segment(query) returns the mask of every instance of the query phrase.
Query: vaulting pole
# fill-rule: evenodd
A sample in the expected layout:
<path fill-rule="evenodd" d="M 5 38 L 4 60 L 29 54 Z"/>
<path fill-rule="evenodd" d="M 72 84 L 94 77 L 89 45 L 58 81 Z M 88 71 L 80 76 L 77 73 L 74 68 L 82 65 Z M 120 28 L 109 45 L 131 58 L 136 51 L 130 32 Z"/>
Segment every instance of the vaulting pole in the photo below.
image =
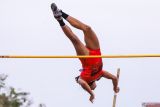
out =
<path fill-rule="evenodd" d="M 114 93 L 113 102 L 113 103 L 112 107 L 116 107 L 116 105 L 117 93 Z M 119 82 L 120 71 L 120 68 L 118 68 L 117 71 L 117 78 Z M 118 85 L 118 84 L 117 83 L 117 85 Z"/>

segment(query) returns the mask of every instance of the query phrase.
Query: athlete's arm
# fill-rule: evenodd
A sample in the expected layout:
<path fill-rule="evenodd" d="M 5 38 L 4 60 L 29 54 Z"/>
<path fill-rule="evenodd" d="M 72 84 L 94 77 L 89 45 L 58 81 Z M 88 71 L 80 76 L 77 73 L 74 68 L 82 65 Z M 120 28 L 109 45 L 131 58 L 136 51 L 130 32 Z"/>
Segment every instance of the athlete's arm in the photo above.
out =
<path fill-rule="evenodd" d="M 83 89 L 87 91 L 90 95 L 90 99 L 89 99 L 93 104 L 94 97 L 95 99 L 95 96 L 93 92 L 87 82 L 80 78 L 79 77 L 78 82 L 82 87 Z"/>

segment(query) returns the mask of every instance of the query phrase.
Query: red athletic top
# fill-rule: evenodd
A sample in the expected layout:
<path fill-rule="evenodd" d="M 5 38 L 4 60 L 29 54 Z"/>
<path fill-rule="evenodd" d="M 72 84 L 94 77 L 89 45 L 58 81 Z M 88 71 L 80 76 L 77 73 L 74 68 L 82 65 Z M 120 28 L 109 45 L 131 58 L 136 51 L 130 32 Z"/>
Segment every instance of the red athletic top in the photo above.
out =
<path fill-rule="evenodd" d="M 83 69 L 80 75 L 80 77 L 86 81 L 88 83 L 90 83 L 99 79 L 101 78 L 99 77 L 101 77 L 103 73 L 102 68 L 103 64 L 102 62 L 102 58 L 86 58 L 84 59 L 80 59 L 80 60 L 82 64 Z M 101 55 L 101 53 L 100 49 L 96 49 L 96 50 L 89 49 L 89 55 Z"/>

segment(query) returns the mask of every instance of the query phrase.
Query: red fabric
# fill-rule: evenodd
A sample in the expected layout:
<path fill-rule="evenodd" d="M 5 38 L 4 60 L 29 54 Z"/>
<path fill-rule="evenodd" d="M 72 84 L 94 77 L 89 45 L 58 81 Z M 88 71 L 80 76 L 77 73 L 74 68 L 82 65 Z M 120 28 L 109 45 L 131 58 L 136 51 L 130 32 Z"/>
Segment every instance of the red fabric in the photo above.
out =
<path fill-rule="evenodd" d="M 84 58 L 80 59 L 80 60 L 82 64 L 83 69 L 80 75 L 80 77 L 86 81 L 88 83 L 93 82 L 91 81 L 95 81 L 101 77 L 103 73 L 102 66 L 103 65 L 102 62 L 102 58 L 87 58 L 83 59 Z M 101 55 L 101 53 L 100 49 L 94 50 L 89 49 L 89 55 Z"/>

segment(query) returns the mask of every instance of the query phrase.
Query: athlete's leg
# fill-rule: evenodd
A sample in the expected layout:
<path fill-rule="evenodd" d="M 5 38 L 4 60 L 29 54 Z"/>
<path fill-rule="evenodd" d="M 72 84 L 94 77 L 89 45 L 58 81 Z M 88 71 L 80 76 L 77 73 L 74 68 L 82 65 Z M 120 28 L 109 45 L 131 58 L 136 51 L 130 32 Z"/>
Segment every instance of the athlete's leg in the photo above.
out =
<path fill-rule="evenodd" d="M 66 24 L 65 26 L 63 26 L 61 27 L 66 36 L 70 39 L 73 45 L 74 46 L 77 53 L 77 55 L 89 55 L 89 51 L 88 50 L 84 45 L 79 39 L 72 31 Z"/>
<path fill-rule="evenodd" d="M 119 92 L 118 81 L 117 77 L 106 71 L 103 71 L 103 73 L 102 77 L 103 77 L 107 79 L 111 79 L 113 84 L 113 88 L 115 92 Z"/>
<path fill-rule="evenodd" d="M 62 11 L 61 10 L 62 14 L 62 17 L 68 21 L 72 26 L 83 31 L 84 35 L 84 39 L 87 47 L 93 49 L 99 49 L 100 48 L 98 39 L 95 33 L 90 26 L 87 25 L 83 23 L 75 18 L 71 16 L 70 16 Z"/>
<path fill-rule="evenodd" d="M 89 51 L 88 50 L 84 45 L 72 31 L 63 21 L 62 15 L 60 11 L 54 3 L 52 5 L 51 3 L 51 8 L 53 12 L 55 18 L 56 18 L 60 25 L 62 29 L 66 36 L 70 39 L 74 46 L 77 53 L 77 55 L 89 55 Z"/>

